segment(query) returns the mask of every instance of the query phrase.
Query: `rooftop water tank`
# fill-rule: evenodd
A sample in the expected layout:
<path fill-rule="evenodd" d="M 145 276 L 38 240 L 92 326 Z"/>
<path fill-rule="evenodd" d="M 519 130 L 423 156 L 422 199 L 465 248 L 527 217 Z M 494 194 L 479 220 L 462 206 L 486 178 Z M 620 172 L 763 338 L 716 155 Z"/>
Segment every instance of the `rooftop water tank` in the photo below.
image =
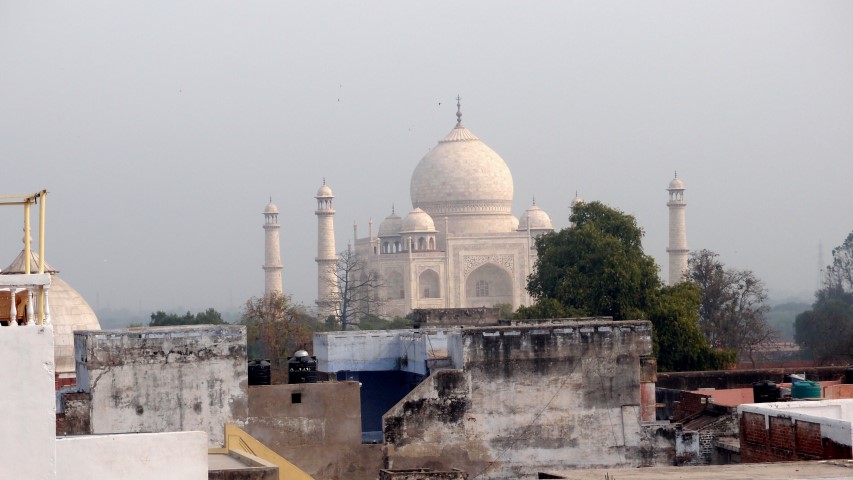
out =
<path fill-rule="evenodd" d="M 293 356 L 288 359 L 288 384 L 303 383 L 315 383 L 318 381 L 317 370 L 317 364 L 316 357 L 312 357 L 304 350 L 298 350 Z"/>
<path fill-rule="evenodd" d="M 821 387 L 819 383 L 814 381 L 806 381 L 808 380 L 798 382 L 792 385 L 791 394 L 794 399 L 806 399 L 821 398 Z"/>
<path fill-rule="evenodd" d="M 775 402 L 780 399 L 780 391 L 774 381 L 761 381 L 753 383 L 753 394 L 755 403 L 766 403 Z"/>

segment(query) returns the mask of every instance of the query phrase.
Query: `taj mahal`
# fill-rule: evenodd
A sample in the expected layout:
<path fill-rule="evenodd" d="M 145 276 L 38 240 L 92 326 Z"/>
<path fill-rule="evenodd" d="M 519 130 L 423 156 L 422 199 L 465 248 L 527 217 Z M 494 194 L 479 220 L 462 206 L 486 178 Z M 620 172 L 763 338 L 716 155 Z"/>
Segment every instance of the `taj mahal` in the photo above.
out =
<path fill-rule="evenodd" d="M 404 316 L 416 308 L 468 308 L 508 304 L 515 308 L 533 303 L 526 289 L 527 279 L 534 269 L 537 256 L 535 238 L 554 230 L 550 216 L 534 202 L 517 218 L 511 211 L 514 192 L 512 175 L 505 160 L 463 125 L 461 107 L 457 98 L 456 124 L 446 136 L 419 161 L 411 177 L 410 192 L 412 209 L 402 217 L 393 208 L 375 230 L 371 220 L 367 236 L 358 238 L 355 226 L 353 252 L 364 261 L 367 270 L 378 273 L 382 285 L 372 295 L 381 299 L 377 314 L 381 316 Z M 335 244 L 334 215 L 334 194 L 325 181 L 316 194 L 318 223 L 317 278 L 317 306 L 320 319 L 335 314 L 331 301 L 336 287 L 335 270 L 338 254 Z M 669 284 L 678 283 L 686 270 L 688 254 L 685 221 L 684 183 L 677 176 L 669 183 Z M 271 202 L 265 211 L 267 292 L 281 290 L 281 265 L 278 253 L 278 210 Z M 583 200 L 576 194 L 569 204 L 573 207 Z"/>

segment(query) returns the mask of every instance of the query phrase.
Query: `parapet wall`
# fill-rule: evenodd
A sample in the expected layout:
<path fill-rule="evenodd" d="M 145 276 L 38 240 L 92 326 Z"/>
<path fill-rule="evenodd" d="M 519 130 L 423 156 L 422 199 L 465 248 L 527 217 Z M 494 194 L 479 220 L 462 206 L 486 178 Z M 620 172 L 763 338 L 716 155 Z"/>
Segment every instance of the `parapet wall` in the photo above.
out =
<path fill-rule="evenodd" d="M 497 325 L 500 320 L 500 308 L 475 307 L 470 308 L 424 309 L 413 309 L 413 319 L 414 327 L 418 328 L 426 326 L 480 326 Z"/>
<path fill-rule="evenodd" d="M 740 418 L 740 449 L 742 463 L 770 462 L 802 460 L 853 459 L 853 427 L 850 416 L 853 405 L 853 400 L 831 400 L 812 402 L 783 402 L 759 404 L 747 404 L 737 407 Z"/>
<path fill-rule="evenodd" d="M 447 470 L 456 467 L 465 469 L 469 475 L 490 478 L 519 478 L 530 475 L 533 468 L 554 469 L 652 465 L 655 460 L 640 427 L 641 392 L 641 358 L 652 354 L 651 324 L 646 321 L 598 321 L 526 326 L 467 328 L 448 334 L 448 350 L 455 369 L 436 371 L 383 417 L 388 467 L 396 469 L 416 468 L 426 465 Z"/>
<path fill-rule="evenodd" d="M 247 416 L 247 387 L 246 332 L 244 326 L 193 326 L 189 327 L 162 327 L 106 331 L 75 331 L 75 352 L 78 388 L 91 394 L 91 433 L 202 431 L 207 432 L 211 446 L 222 446 L 225 423 L 244 424 Z"/>

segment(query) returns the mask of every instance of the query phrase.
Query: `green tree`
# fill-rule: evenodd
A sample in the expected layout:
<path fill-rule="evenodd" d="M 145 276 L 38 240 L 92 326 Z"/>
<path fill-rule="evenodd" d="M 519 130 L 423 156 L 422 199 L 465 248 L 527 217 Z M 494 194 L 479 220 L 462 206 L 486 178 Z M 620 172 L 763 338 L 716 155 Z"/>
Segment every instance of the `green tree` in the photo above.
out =
<path fill-rule="evenodd" d="M 571 217 L 573 227 L 539 237 L 536 242 L 538 256 L 535 271 L 528 279 L 528 290 L 536 301 L 533 305 L 518 308 L 515 318 L 553 318 L 583 316 L 610 316 L 617 320 L 630 319 L 648 319 L 652 321 L 656 357 L 660 370 L 700 370 L 722 368 L 734 362 L 732 352 L 712 350 L 703 336 L 697 322 L 699 299 L 698 289 L 690 283 L 663 288 L 654 260 L 643 252 L 641 241 L 643 234 L 634 217 L 596 202 L 576 206 Z"/>
<path fill-rule="evenodd" d="M 655 298 L 648 318 L 653 323 L 654 341 L 654 354 L 658 360 L 658 370 L 663 371 L 696 370 L 715 370 L 722 369 L 736 362 L 736 354 L 732 351 L 711 349 L 697 322 L 697 315 L 701 296 L 697 285 L 687 282 L 683 282 L 670 287 L 663 287 Z"/>
<path fill-rule="evenodd" d="M 617 320 L 640 318 L 648 308 L 660 284 L 654 259 L 643 252 L 641 242 L 643 234 L 634 217 L 597 202 L 576 205 L 571 216 L 573 227 L 538 237 L 536 243 L 538 256 L 535 271 L 528 279 L 528 291 L 538 302 L 544 299 L 555 299 L 568 315 L 609 316 Z M 546 310 L 557 311 L 552 303 Z"/>
<path fill-rule="evenodd" d="M 826 268 L 823 287 L 815 293 L 815 301 L 810 309 L 797 316 L 795 322 L 795 341 L 812 358 L 822 364 L 831 363 L 835 361 L 849 361 L 853 356 L 853 232 L 851 232 L 840 246 L 832 249 L 833 263 Z"/>
<path fill-rule="evenodd" d="M 767 290 L 764 284 L 752 271 L 727 268 L 715 252 L 708 250 L 700 250 L 690 254 L 686 278 L 698 286 L 701 296 L 699 307 L 699 324 L 703 333 L 713 347 L 732 350 L 755 366 L 760 352 L 779 338 L 778 334 L 767 322 L 766 315 L 770 308 L 766 305 Z"/>
<path fill-rule="evenodd" d="M 149 326 L 164 326 L 187 325 L 200 325 L 205 324 L 218 325 L 227 323 L 222 318 L 220 313 L 212 308 L 210 308 L 205 311 L 193 315 L 189 310 L 183 315 L 179 315 L 175 313 L 167 313 L 163 311 L 154 312 L 150 316 Z"/>

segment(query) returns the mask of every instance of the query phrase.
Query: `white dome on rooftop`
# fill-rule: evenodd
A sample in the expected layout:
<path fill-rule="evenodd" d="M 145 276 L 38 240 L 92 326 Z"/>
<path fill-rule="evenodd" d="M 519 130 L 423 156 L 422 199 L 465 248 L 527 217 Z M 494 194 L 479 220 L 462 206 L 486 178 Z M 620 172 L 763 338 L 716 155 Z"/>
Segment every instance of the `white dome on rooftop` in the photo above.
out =
<path fill-rule="evenodd" d="M 529 225 L 530 230 L 553 230 L 552 220 L 548 214 L 534 203 L 531 207 L 530 207 L 522 214 L 518 228 L 519 231 L 526 231 Z"/>
<path fill-rule="evenodd" d="M 684 189 L 684 183 L 678 178 L 676 173 L 675 177 L 670 183 L 668 189 Z"/>
<path fill-rule="evenodd" d="M 417 232 L 434 233 L 436 231 L 433 219 L 426 212 L 419 208 L 416 208 L 411 211 L 403 221 L 401 231 L 403 233 L 412 233 Z"/>
<path fill-rule="evenodd" d="M 325 181 L 324 181 L 323 185 L 319 188 L 317 192 L 316 197 L 334 197 L 334 196 L 331 189 L 327 184 L 326 186 Z"/>
<path fill-rule="evenodd" d="M 402 226 L 403 220 L 396 214 L 392 207 L 392 213 L 381 222 L 379 228 L 378 237 L 386 237 L 399 236 Z"/>
<path fill-rule="evenodd" d="M 269 202 L 265 208 L 264 213 L 267 214 L 275 214 L 279 213 L 279 211 L 276 205 L 271 201 Z"/>

